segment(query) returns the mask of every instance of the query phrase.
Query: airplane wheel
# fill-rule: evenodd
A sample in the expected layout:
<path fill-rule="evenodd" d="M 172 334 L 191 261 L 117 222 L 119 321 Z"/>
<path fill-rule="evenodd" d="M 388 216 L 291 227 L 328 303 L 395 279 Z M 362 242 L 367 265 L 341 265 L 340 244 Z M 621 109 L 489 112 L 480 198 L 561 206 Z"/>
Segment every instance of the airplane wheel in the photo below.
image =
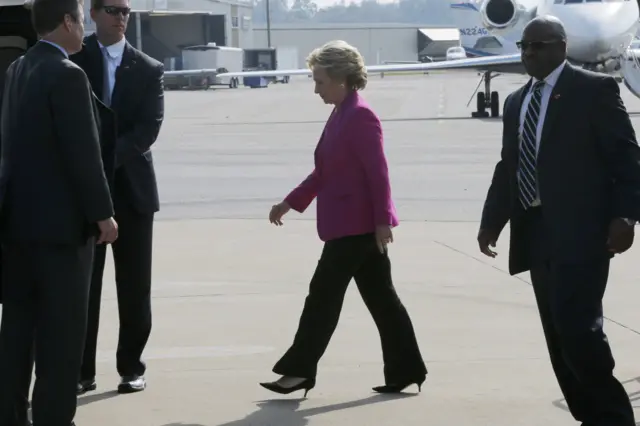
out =
<path fill-rule="evenodd" d="M 486 111 L 487 107 L 487 102 L 486 97 L 485 97 L 483 92 L 478 92 L 477 101 L 478 106 L 477 104 L 478 109 L 477 110 L 479 114 L 483 114 Z"/>
<path fill-rule="evenodd" d="M 478 92 L 477 95 L 477 111 L 473 112 L 472 115 L 473 118 L 485 118 L 489 115 L 486 111 L 486 98 L 484 92 Z"/>
<path fill-rule="evenodd" d="M 486 108 L 486 104 L 485 95 L 483 92 L 479 92 L 478 94 L 477 92 L 477 111 L 478 113 L 482 113 L 484 112 Z"/>
<path fill-rule="evenodd" d="M 491 111 L 491 117 L 499 117 L 500 113 L 499 93 L 495 91 L 491 93 L 490 105 Z"/>

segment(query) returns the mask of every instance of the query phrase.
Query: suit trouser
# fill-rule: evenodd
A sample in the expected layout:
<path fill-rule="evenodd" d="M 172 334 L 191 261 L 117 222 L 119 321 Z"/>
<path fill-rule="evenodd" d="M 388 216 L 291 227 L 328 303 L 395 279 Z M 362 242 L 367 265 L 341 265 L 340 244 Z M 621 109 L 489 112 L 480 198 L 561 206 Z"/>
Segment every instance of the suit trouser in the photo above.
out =
<path fill-rule="evenodd" d="M 26 418 L 28 392 L 32 370 L 32 354 L 35 354 L 36 378 L 33 394 L 32 411 L 34 426 L 70 426 L 75 415 L 77 402 L 76 389 L 86 330 L 90 274 L 95 242 L 93 238 L 84 246 L 23 245 L 15 244 L 3 245 L 3 300 L 2 325 L 0 331 L 0 424 L 13 426 L 12 422 Z"/>
<path fill-rule="evenodd" d="M 607 338 L 603 330 L 603 310 L 602 301 L 608 279 L 610 260 L 606 252 L 599 258 L 577 263 L 559 263 L 545 255 L 546 239 L 540 211 L 528 213 L 533 266 L 530 272 L 536 300 L 553 369 L 570 411 L 575 419 L 582 422 L 584 426 L 635 426 L 632 406 L 623 386 L 613 375 L 615 363 Z"/>
<path fill-rule="evenodd" d="M 342 238 L 326 242 L 309 288 L 293 345 L 277 363 L 273 370 L 277 374 L 306 378 L 315 378 L 317 371 L 317 365 L 327 347 L 338 322 L 348 284 L 354 278 L 359 291 L 378 329 L 382 345 L 385 381 L 389 384 L 396 384 L 424 379 L 427 370 L 422 359 L 412 324 L 408 313 L 397 295 L 392 281 L 390 260 L 387 252 L 379 253 L 373 233 Z"/>
<path fill-rule="evenodd" d="M 115 207 L 115 219 L 119 227 L 119 238 L 111 245 L 114 257 L 115 275 L 120 325 L 118 345 L 116 354 L 117 370 L 120 376 L 144 375 L 146 366 L 141 357 L 150 335 L 152 326 L 151 295 L 153 214 L 139 214 L 126 202 L 116 196 L 114 201 Z M 96 374 L 96 358 L 103 276 L 106 257 L 106 246 L 97 246 L 92 274 L 87 333 L 82 366 L 80 376 L 80 380 L 93 380 Z"/>

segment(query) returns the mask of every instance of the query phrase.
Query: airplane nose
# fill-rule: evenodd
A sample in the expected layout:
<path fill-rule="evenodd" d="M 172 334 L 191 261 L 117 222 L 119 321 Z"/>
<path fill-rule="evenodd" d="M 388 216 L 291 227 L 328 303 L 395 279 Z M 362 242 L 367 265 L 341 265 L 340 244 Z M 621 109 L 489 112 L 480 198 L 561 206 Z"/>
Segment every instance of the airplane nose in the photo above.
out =
<path fill-rule="evenodd" d="M 555 8 L 552 14 L 556 16 L 563 22 L 568 39 L 568 56 L 572 59 L 585 62 L 599 62 L 621 54 L 630 41 L 628 34 L 625 30 L 636 25 L 637 13 L 630 13 L 628 6 L 631 2 L 618 2 L 591 3 L 587 2 L 570 8 L 565 5 Z"/>

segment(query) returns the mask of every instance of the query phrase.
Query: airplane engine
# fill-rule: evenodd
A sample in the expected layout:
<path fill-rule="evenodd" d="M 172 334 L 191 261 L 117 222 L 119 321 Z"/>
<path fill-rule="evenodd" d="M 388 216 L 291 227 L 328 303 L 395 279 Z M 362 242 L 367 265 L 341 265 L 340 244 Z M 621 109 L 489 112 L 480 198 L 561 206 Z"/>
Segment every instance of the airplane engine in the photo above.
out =
<path fill-rule="evenodd" d="M 481 8 L 481 15 L 483 24 L 487 29 L 493 33 L 497 33 L 503 30 L 508 30 L 516 25 L 520 18 L 520 10 L 515 0 L 485 0 Z"/>
<path fill-rule="evenodd" d="M 640 49 L 628 49 L 625 55 L 620 60 L 620 73 L 623 79 L 625 85 L 631 93 L 633 93 L 636 97 L 640 98 Z"/>

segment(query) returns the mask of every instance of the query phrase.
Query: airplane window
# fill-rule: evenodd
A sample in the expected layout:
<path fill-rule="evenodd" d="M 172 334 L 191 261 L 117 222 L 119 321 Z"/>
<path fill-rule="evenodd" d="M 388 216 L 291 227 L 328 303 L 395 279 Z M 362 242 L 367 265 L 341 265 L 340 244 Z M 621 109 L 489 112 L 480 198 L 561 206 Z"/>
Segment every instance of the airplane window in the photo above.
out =
<path fill-rule="evenodd" d="M 586 0 L 586 2 L 601 2 L 604 0 Z"/>
<path fill-rule="evenodd" d="M 563 4 L 564 2 L 564 0 L 554 0 L 554 4 Z"/>
<path fill-rule="evenodd" d="M 564 4 L 574 4 L 583 3 L 583 0 L 565 0 Z"/>

